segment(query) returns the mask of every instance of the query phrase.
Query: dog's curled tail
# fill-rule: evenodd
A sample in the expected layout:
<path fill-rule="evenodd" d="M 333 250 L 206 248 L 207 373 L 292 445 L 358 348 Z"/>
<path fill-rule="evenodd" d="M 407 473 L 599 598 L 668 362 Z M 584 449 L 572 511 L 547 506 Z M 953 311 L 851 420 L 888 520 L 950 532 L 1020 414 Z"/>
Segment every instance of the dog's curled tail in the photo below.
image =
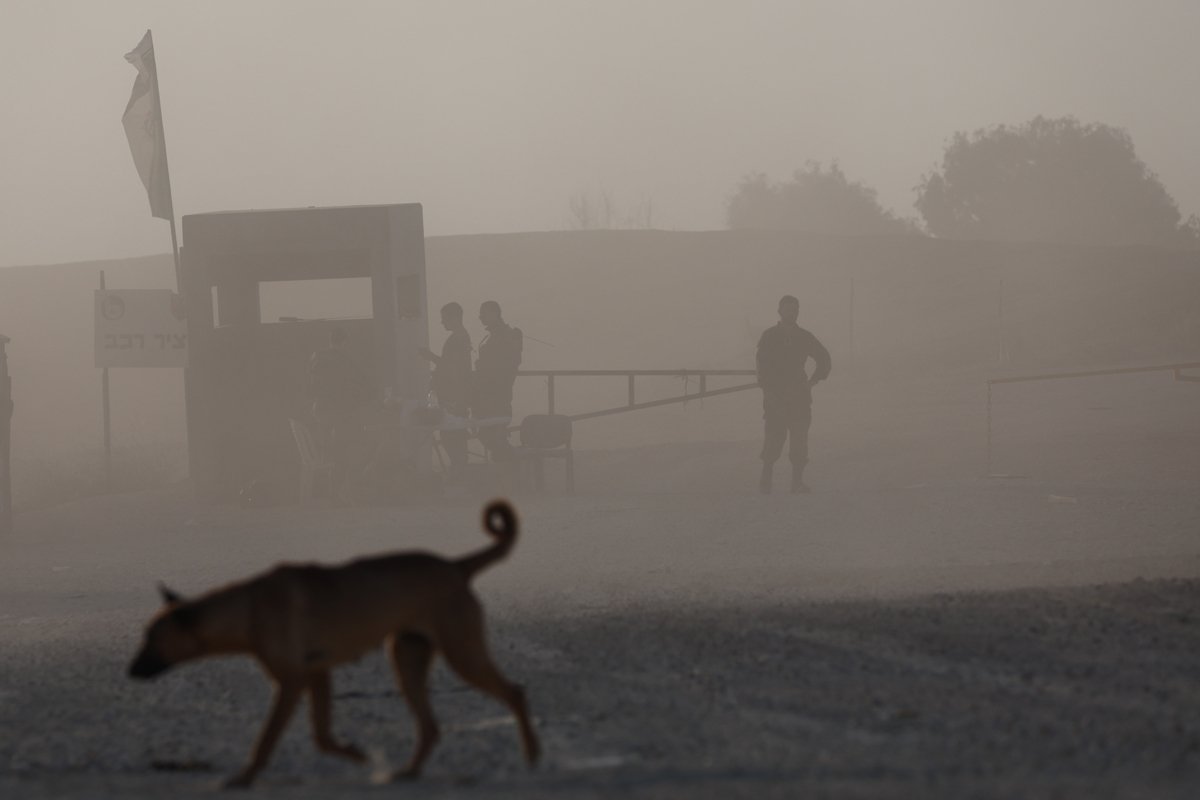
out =
<path fill-rule="evenodd" d="M 502 500 L 495 500 L 486 505 L 483 512 L 483 527 L 496 541 L 489 547 L 461 559 L 457 562 L 468 580 L 485 568 L 507 556 L 514 546 L 519 528 L 519 521 L 515 510 L 509 502 Z"/>

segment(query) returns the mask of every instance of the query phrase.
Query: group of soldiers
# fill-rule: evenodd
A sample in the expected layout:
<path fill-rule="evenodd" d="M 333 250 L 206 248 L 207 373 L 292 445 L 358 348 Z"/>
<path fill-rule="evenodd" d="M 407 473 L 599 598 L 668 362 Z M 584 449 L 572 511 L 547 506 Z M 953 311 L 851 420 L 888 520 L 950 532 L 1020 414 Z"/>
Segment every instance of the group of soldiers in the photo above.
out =
<path fill-rule="evenodd" d="M 438 433 L 450 464 L 451 481 L 460 481 L 467 460 L 469 431 L 466 421 L 470 416 L 480 441 L 492 460 L 503 462 L 513 460 L 514 453 L 508 438 L 508 427 L 513 415 L 512 402 L 513 388 L 523 353 L 523 335 L 521 329 L 506 324 L 499 304 L 492 299 L 481 304 L 478 318 L 487 332 L 479 345 L 474 367 L 471 362 L 472 346 L 470 335 L 463 322 L 463 308 L 454 301 L 443 306 L 440 313 L 442 326 L 450 333 L 439 355 L 424 347 L 420 353 L 434 365 L 431 385 L 439 407 L 447 418 Z"/>
<path fill-rule="evenodd" d="M 507 435 L 512 416 L 513 387 L 522 358 L 523 336 L 520 329 L 506 324 L 497 301 L 489 300 L 481 304 L 478 317 L 487 332 L 472 363 L 472 340 L 464 324 L 462 305 L 451 301 L 440 309 L 441 324 L 449 334 L 439 355 L 424 347 L 420 354 L 433 365 L 432 387 L 442 419 L 438 433 L 450 464 L 450 481 L 461 481 L 467 461 L 469 437 L 472 429 L 493 461 L 511 461 L 515 456 Z M 766 495 L 773 490 L 774 468 L 790 438 L 791 493 L 808 493 L 803 474 L 808 461 L 808 436 L 811 423 L 812 388 L 830 375 L 832 357 L 815 335 L 798 325 L 799 300 L 789 294 L 778 301 L 779 322 L 764 332 L 757 345 L 756 373 L 763 392 L 764 440 L 759 490 Z M 323 429 L 335 463 L 348 460 L 353 438 L 360 429 L 357 413 L 372 391 L 368 380 L 344 349 L 345 332 L 334 330 L 330 346 L 314 353 L 311 360 L 313 415 Z M 808 360 L 815 362 L 813 373 L 808 372 Z"/>
<path fill-rule="evenodd" d="M 464 324 L 462 305 L 451 301 L 441 308 L 441 325 L 450 333 L 439 355 L 424 347 L 419 353 L 433 365 L 432 394 L 440 417 L 438 434 L 450 464 L 450 480 L 456 482 L 462 481 L 468 454 L 468 441 L 472 428 L 493 461 L 511 461 L 515 455 L 507 435 L 512 416 L 512 393 L 523 350 L 522 330 L 505 323 L 499 303 L 491 299 L 481 304 L 479 318 L 486 331 L 473 364 L 471 337 Z M 370 402 L 375 390 L 366 374 L 345 350 L 346 334 L 341 328 L 332 331 L 329 345 L 314 352 L 310 361 L 310 394 L 312 401 L 312 415 L 323 446 L 340 474 L 334 484 L 343 485 L 362 441 L 361 410 Z"/>

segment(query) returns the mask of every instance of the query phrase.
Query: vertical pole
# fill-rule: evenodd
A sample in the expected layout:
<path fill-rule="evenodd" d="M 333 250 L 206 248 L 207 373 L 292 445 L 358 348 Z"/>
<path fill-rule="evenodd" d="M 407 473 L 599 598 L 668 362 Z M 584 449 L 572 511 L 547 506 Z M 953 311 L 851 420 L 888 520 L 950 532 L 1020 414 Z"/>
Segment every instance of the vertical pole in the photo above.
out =
<path fill-rule="evenodd" d="M 180 253 L 177 240 L 176 225 L 175 218 L 172 209 L 172 216 L 170 220 L 170 230 L 174 263 L 176 278 L 176 293 L 182 296 L 183 290 L 183 283 Z M 169 176 L 168 178 L 168 187 L 169 185 Z"/>
<path fill-rule="evenodd" d="M 632 407 L 635 403 L 635 376 L 632 374 L 628 374 L 628 405 Z"/>
<path fill-rule="evenodd" d="M 555 413 L 555 375 L 548 375 L 548 413 L 552 415 Z"/>
<path fill-rule="evenodd" d="M 992 383 L 989 379 L 986 384 L 987 391 L 986 408 L 986 468 L 985 477 L 991 477 L 993 470 L 992 439 Z"/>
<path fill-rule="evenodd" d="M 176 279 L 176 292 L 182 303 L 184 291 L 184 281 L 177 235 L 172 186 L 171 181 L 159 82 L 159 72 L 156 52 L 153 44 L 152 31 L 148 30 L 147 34 L 151 40 L 150 54 L 153 60 L 153 88 L 154 106 L 158 125 L 157 132 L 162 151 L 162 163 L 169 208 L 169 221 L 173 261 Z M 103 389 L 104 399 L 106 480 L 108 491 L 112 490 L 111 479 L 111 445 L 110 441 L 108 371 L 105 367 L 103 377 Z M 187 416 L 187 367 L 184 368 L 184 377 L 185 419 Z M 189 449 L 191 445 L 190 438 L 188 444 Z M 189 350 L 191 344 L 189 335 Z"/>
<path fill-rule="evenodd" d="M 112 492 L 111 455 L 110 393 L 109 384 L 109 367 L 102 367 L 102 420 L 103 430 L 105 483 L 106 491 Z M 100 288 L 103 292 L 106 288 L 105 272 L 100 270 Z"/>
<path fill-rule="evenodd" d="M 13 404 L 11 390 L 11 379 L 9 374 L 6 347 L 10 340 L 5 335 L 0 335 L 0 534 L 8 534 L 12 532 L 11 446 L 11 419 L 13 411 Z"/>

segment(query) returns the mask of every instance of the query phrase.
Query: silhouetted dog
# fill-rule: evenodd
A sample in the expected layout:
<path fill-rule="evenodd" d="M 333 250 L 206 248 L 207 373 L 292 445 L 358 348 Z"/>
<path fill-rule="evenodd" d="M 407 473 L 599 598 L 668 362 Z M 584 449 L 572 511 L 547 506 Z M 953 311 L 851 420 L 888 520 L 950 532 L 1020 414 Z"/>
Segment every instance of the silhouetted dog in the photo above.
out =
<path fill-rule="evenodd" d="M 509 554 L 519 531 L 516 513 L 506 501 L 494 501 L 484 509 L 483 526 L 497 541 L 478 552 L 453 560 L 426 553 L 408 552 L 361 559 L 340 566 L 282 565 L 262 575 L 215 590 L 194 600 L 185 600 L 160 585 L 166 606 L 149 622 L 141 649 L 128 670 L 133 678 L 151 678 L 181 663 L 206 656 L 242 654 L 253 655 L 276 684 L 274 704 L 248 764 L 226 782 L 225 786 L 248 786 L 265 764 L 302 695 L 308 693 L 315 744 L 321 751 L 363 763 L 366 755 L 354 745 L 338 743 L 331 733 L 331 668 L 358 658 L 387 638 L 391 659 L 405 698 L 419 725 L 416 746 L 407 768 L 392 777 L 416 777 L 439 736 L 428 695 L 428 675 L 434 656 L 440 652 L 462 679 L 503 702 L 516 717 L 526 759 L 532 767 L 539 755 L 539 742 L 531 725 L 523 688 L 508 681 L 493 664 L 486 646 L 482 607 L 469 586 L 474 575 Z"/>

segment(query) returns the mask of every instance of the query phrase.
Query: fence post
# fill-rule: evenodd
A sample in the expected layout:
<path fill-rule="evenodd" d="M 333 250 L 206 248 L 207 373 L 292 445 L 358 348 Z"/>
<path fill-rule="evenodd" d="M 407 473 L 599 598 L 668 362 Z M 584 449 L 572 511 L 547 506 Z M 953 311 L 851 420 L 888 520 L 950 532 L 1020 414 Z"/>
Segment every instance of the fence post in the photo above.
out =
<path fill-rule="evenodd" d="M 11 386 L 11 378 L 9 374 L 6 347 L 10 339 L 0 333 L 0 534 L 9 534 L 12 530 L 11 437 L 11 420 L 13 409 Z"/>

